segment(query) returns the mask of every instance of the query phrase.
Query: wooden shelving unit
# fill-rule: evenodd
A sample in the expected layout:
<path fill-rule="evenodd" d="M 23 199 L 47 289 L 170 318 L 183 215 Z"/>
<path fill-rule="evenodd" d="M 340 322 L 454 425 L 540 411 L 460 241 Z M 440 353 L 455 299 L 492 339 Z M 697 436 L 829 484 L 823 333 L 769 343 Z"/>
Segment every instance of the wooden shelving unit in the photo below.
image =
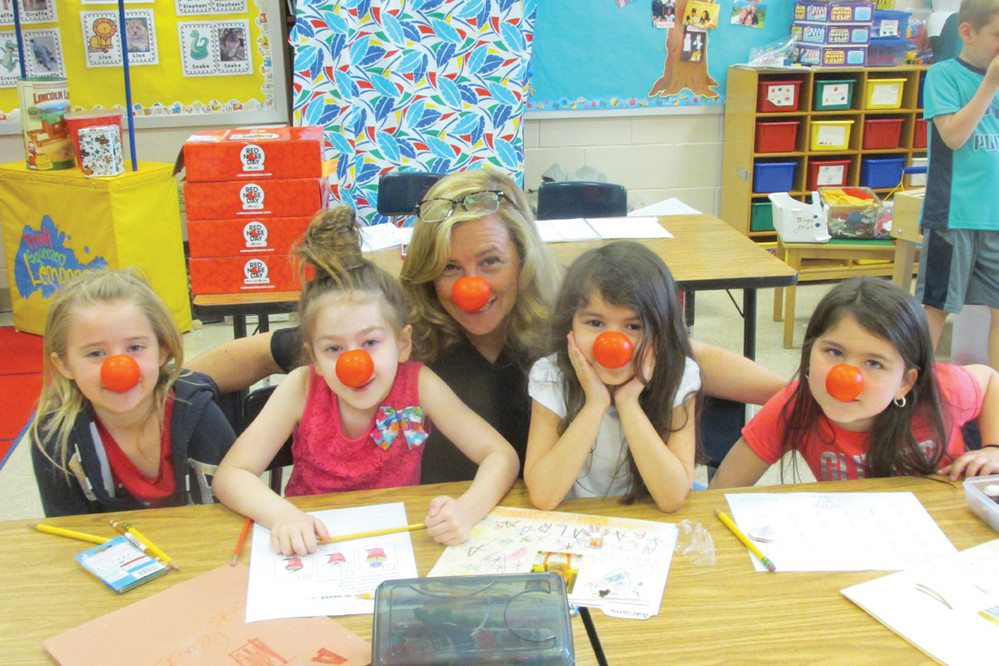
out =
<path fill-rule="evenodd" d="M 861 165 L 863 157 L 903 157 L 905 166 L 912 165 L 912 159 L 926 156 L 926 147 L 915 147 L 917 120 L 921 119 L 920 92 L 926 66 L 913 66 L 866 68 L 760 69 L 745 66 L 731 66 L 728 71 L 724 135 L 721 216 L 727 223 L 746 235 L 757 240 L 773 240 L 776 236 L 773 230 L 752 230 L 751 225 L 752 203 L 769 203 L 768 192 L 754 192 L 754 171 L 759 161 L 772 161 L 776 158 L 795 163 L 793 183 L 788 193 L 797 198 L 804 198 L 811 193 L 807 188 L 810 163 L 817 160 L 849 160 L 846 185 L 860 185 Z M 782 121 L 799 120 L 795 149 L 787 152 L 756 152 L 756 126 L 758 121 Z M 794 111 L 758 112 L 758 98 L 761 81 L 800 81 L 798 104 Z M 830 120 L 852 120 L 849 142 L 844 149 L 813 151 L 811 141 L 813 122 Z M 873 118 L 892 118 L 902 120 L 899 146 L 895 148 L 864 150 L 865 121 Z M 853 81 L 851 108 L 839 110 L 816 110 L 816 83 L 831 80 Z M 904 79 L 900 108 L 867 109 L 867 87 L 870 81 L 878 79 Z M 892 187 L 872 188 L 880 195 L 888 194 Z"/>

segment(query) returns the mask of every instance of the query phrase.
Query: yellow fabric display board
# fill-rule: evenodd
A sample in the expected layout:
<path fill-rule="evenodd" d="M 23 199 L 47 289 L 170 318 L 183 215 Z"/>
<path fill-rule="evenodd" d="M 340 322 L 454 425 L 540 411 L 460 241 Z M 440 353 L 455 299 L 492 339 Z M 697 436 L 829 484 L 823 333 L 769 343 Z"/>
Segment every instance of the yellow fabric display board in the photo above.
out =
<path fill-rule="evenodd" d="M 0 164 L 0 217 L 15 327 L 22 331 L 43 335 L 50 298 L 59 287 L 81 271 L 106 267 L 140 266 L 158 294 L 165 300 L 182 332 L 192 329 L 192 322 L 177 185 L 172 173 L 173 164 L 140 161 L 138 171 L 128 171 L 116 177 L 88 178 L 79 168 L 57 171 L 29 171 L 23 162 Z"/>

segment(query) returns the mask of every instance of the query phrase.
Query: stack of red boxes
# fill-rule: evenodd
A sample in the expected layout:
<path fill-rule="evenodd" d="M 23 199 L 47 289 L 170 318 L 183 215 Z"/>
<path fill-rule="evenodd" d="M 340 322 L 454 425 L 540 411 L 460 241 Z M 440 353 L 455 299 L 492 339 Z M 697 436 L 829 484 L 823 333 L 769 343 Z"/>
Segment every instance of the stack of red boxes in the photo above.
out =
<path fill-rule="evenodd" d="M 323 161 L 323 135 L 321 127 L 261 127 L 202 131 L 190 137 L 183 146 L 187 180 L 184 189 L 190 256 L 189 269 L 193 294 L 227 294 L 249 292 L 298 290 L 300 286 L 289 256 L 292 244 L 301 236 L 312 217 L 327 206 L 329 193 L 328 176 L 335 169 L 336 159 Z"/>

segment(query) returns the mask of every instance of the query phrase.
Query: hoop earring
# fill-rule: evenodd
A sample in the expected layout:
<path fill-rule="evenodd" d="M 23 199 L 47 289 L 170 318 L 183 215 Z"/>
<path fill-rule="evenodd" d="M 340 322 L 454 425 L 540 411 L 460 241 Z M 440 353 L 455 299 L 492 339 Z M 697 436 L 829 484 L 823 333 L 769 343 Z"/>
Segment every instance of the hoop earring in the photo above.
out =
<path fill-rule="evenodd" d="M 803 375 L 806 380 L 810 378 L 810 368 L 806 368 L 803 374 Z"/>
<path fill-rule="evenodd" d="M 896 398 L 892 401 L 894 406 L 900 409 L 906 407 L 907 401 L 906 396 L 901 396 L 900 398 Z"/>

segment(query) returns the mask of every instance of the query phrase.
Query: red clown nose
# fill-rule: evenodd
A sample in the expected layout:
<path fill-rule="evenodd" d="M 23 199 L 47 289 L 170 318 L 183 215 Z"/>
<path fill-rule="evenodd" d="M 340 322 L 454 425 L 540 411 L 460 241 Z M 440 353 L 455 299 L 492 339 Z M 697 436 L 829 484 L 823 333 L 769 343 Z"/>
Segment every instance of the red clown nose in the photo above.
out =
<path fill-rule="evenodd" d="M 129 355 L 119 354 L 107 358 L 102 364 L 100 373 L 102 385 L 108 390 L 119 393 L 125 392 L 136 386 L 140 378 L 140 368 L 136 360 Z"/>
<path fill-rule="evenodd" d="M 456 305 L 466 312 L 475 312 L 484 307 L 491 297 L 491 288 L 487 281 L 480 277 L 461 277 L 454 283 L 452 298 Z"/>
<path fill-rule="evenodd" d="M 374 371 L 374 364 L 370 354 L 363 350 L 357 349 L 342 353 L 337 360 L 335 369 L 338 379 L 347 386 L 354 388 L 364 385 L 371 377 Z"/>
<path fill-rule="evenodd" d="M 862 392 L 864 388 L 864 377 L 860 370 L 854 366 L 847 364 L 839 364 L 831 368 L 826 378 L 826 389 L 830 396 L 837 400 L 844 402 L 850 402 L 857 398 Z"/>
<path fill-rule="evenodd" d="M 627 364 L 631 359 L 633 346 L 630 340 L 624 333 L 609 331 L 597 336 L 593 346 L 593 355 L 596 361 L 602 366 L 609 369 L 617 369 Z"/>

